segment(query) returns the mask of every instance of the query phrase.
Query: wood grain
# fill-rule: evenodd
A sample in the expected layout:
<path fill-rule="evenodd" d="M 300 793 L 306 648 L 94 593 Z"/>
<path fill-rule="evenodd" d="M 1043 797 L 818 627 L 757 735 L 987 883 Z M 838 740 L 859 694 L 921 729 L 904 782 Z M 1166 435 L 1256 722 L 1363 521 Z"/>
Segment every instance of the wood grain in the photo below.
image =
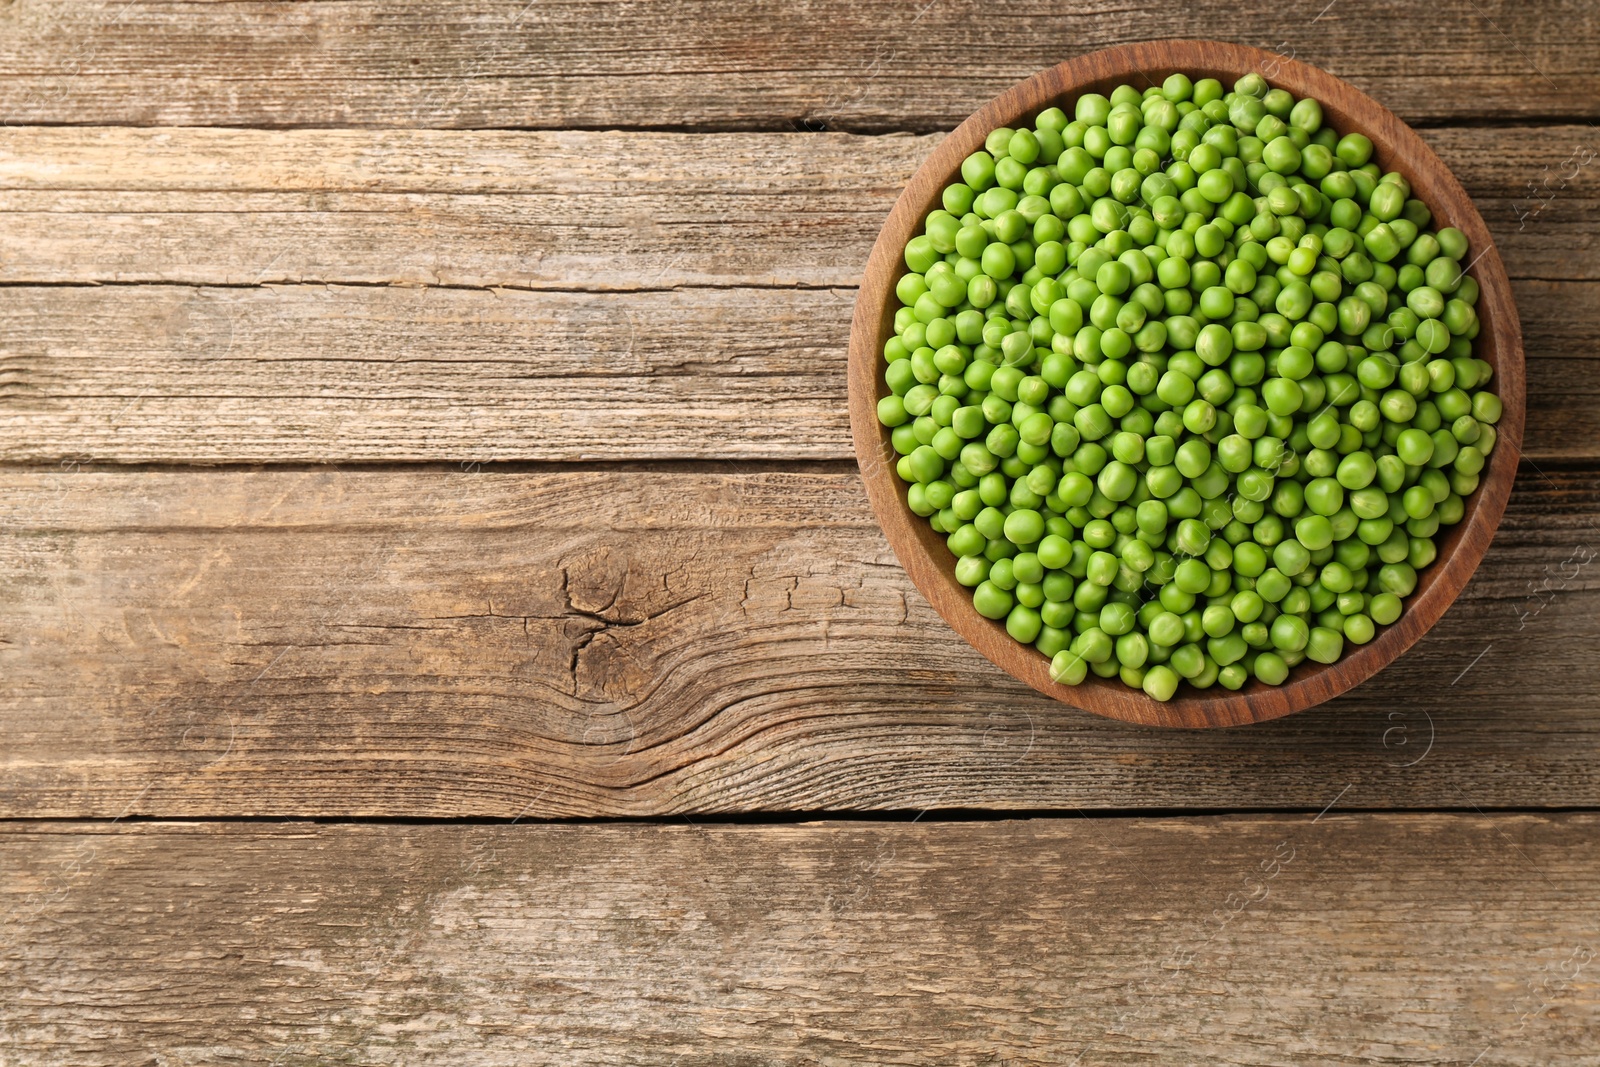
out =
<path fill-rule="evenodd" d="M 613 294 L 308 285 L 229 288 L 142 285 L 93 287 L 17 287 L 0 290 L 0 409 L 15 431 L 0 436 L 0 460 L 31 463 L 429 461 L 463 465 L 501 460 L 849 459 L 844 367 L 853 290 L 695 289 Z M 1530 424 L 1524 452 L 1535 460 L 1593 459 L 1600 450 L 1600 282 L 1523 282 L 1513 290 L 1528 321 Z"/>
<path fill-rule="evenodd" d="M 1215 37 L 1285 52 L 1344 76 L 1410 120 L 1596 116 L 1600 16 L 1583 0 L 1517 6 L 1498 0 L 1458 0 L 1398 7 L 1378 0 L 1252 8 L 1217 0 L 1175 6 L 1107 5 L 1091 0 L 1007 0 L 985 5 L 917 0 L 648 4 L 453 0 L 423 4 L 394 0 L 193 4 L 172 1 L 80 4 L 65 0 L 14 0 L 0 12 L 0 122 L 15 124 L 610 128 L 614 127 L 948 129 L 1008 84 L 1067 58 L 1116 44 L 1165 37 Z"/>
<path fill-rule="evenodd" d="M 1600 271 L 1596 167 L 1562 176 L 1596 141 L 1600 14 L 1591 3 L 1457 0 L 1398 8 L 1375 0 L 1253 11 L 1222 2 L 1109 9 L 1093 0 L 748 4 L 0 0 L 0 464 L 0 647 L 0 1060 L 7 1064 L 613 1063 L 622 1065 L 1295 1063 L 1588 1065 L 1600 1020 L 1593 966 L 1600 816 L 1482 814 L 1483 809 L 1599 806 L 1600 606 Z M 981 101 L 1037 69 L 1110 43 L 1219 29 L 1341 74 L 1415 123 L 1474 195 L 1513 278 L 1529 350 L 1529 453 L 1507 520 L 1473 584 L 1420 646 L 1368 684 L 1325 707 L 1246 731 L 1175 734 L 1111 724 L 1046 700 L 995 670 L 937 618 L 892 559 L 848 459 L 843 359 L 852 291 L 883 216 L 915 166 Z M 528 825 L 545 818 L 950 808 L 1031 810 L 1030 821 L 720 825 Z M 513 826 L 132 821 L 145 817 L 512 818 Z M 493 460 L 773 460 L 509 471 Z M 1083 818 L 1086 809 L 1303 811 L 1221 818 Z M 312 469 L 126 470 L 145 463 L 294 464 Z M 1457 814 L 1349 814 L 1383 807 L 1453 809 Z M 326 460 L 432 466 L 344 471 Z"/>
<path fill-rule="evenodd" d="M 609 290 L 655 289 L 678 286 L 853 286 L 887 207 L 938 137 L 744 134 L 694 135 L 629 132 L 392 131 L 0 128 L 0 282 L 164 282 L 223 285 L 321 282 Z"/>
<path fill-rule="evenodd" d="M 852 288 L 883 215 L 912 169 L 939 139 L 815 134 L 802 154 L 783 136 L 571 133 L 19 129 L 0 133 L 0 281 L 14 284 L 0 292 L 0 411 L 25 420 L 26 432 L 0 438 L 0 458 L 20 462 L 259 462 L 612 458 L 848 458 L 842 361 Z M 1538 460 L 1600 456 L 1600 305 L 1593 167 L 1549 200 L 1537 200 L 1517 184 L 1524 174 L 1564 174 L 1583 130 L 1430 131 L 1485 210 L 1516 280 L 1530 357 L 1529 454 Z"/>
<path fill-rule="evenodd" d="M 1249 730 L 1177 734 L 1107 723 L 1038 695 L 989 665 L 934 614 L 893 560 L 852 472 L 576 471 L 520 474 L 311 471 L 7 473 L 0 487 L 0 816 L 626 816 L 825 809 L 1319 808 L 1348 785 L 1347 807 L 1575 806 L 1600 803 L 1597 776 L 1600 639 L 1600 492 L 1591 473 L 1527 472 L 1478 577 L 1422 644 L 1372 681 L 1326 707 Z"/>
<path fill-rule="evenodd" d="M 7 826 L 0 836 L 0 909 L 8 937 L 0 954 L 0 1033 L 18 1063 L 76 1066 L 125 1063 L 368 1064 L 1017 1064 L 1229 1063 L 1468 1064 L 1544 1067 L 1591 1064 L 1600 1015 L 1592 889 L 1600 873 L 1600 819 L 1593 815 L 1345 815 L 1323 816 L 770 826 L 349 826 L 277 825 Z"/>
<path fill-rule="evenodd" d="M 1481 288 L 1473 353 L 1493 368 L 1494 389 L 1505 410 L 1497 428 L 1503 443 L 1487 461 L 1478 488 L 1466 498 L 1461 522 L 1440 536 L 1437 562 L 1420 575 L 1405 614 L 1366 645 L 1347 649 L 1334 663 L 1302 665 L 1278 686 L 1250 678 L 1236 691 L 1201 691 L 1183 684 L 1163 702 L 1116 679 L 1087 678 L 1072 693 L 1072 702 L 1097 714 L 1145 725 L 1204 727 L 1236 726 L 1278 718 L 1330 700 L 1375 675 L 1418 641 L 1448 608 L 1469 581 L 1500 522 L 1523 452 L 1526 380 L 1522 335 L 1508 277 L 1483 218 L 1447 167 L 1410 128 L 1379 103 L 1319 68 L 1257 49 L 1213 41 L 1164 40 L 1119 46 L 1056 65 L 1005 91 L 969 117 L 927 157 L 897 200 L 867 260 L 853 318 L 847 370 L 852 437 L 868 496 L 888 541 L 917 588 L 950 625 L 997 666 L 1046 695 L 1066 699 L 1046 656 L 1012 638 L 1004 625 L 979 614 L 970 591 L 958 581 L 944 535 L 908 508 L 887 426 L 878 417 L 878 404 L 891 393 L 884 376 L 883 347 L 895 334 L 896 283 L 907 271 L 905 250 L 971 153 L 996 129 L 1025 126 L 1044 108 L 1086 92 L 1111 93 L 1137 76 L 1159 79 L 1174 71 L 1232 82 L 1255 71 L 1270 70 L 1276 85 L 1300 98 L 1316 99 L 1333 130 L 1360 130 L 1370 137 L 1376 166 L 1408 176 L 1415 196 L 1431 208 L 1435 226 L 1457 228 L 1477 252 L 1467 267 Z"/>
<path fill-rule="evenodd" d="M 22 127 L 0 129 L 0 282 L 61 284 L 151 282 L 214 285 L 347 282 L 619 290 L 681 286 L 855 286 L 879 228 L 904 183 L 944 136 L 810 134 L 802 143 L 787 135 L 612 132 L 159 129 Z M 1513 278 L 1600 281 L 1600 133 L 1587 125 L 1428 129 L 1421 132 L 1473 197 Z"/>
<path fill-rule="evenodd" d="M 704 290 L 605 295 L 427 288 L 313 286 L 225 288 L 128 287 L 10 289 L 0 315 L 0 408 L 27 431 L 5 436 L 0 456 L 11 461 L 218 461 L 445 460 L 462 465 L 508 459 L 552 460 L 739 457 L 836 458 L 845 450 L 841 351 L 851 292 Z"/>

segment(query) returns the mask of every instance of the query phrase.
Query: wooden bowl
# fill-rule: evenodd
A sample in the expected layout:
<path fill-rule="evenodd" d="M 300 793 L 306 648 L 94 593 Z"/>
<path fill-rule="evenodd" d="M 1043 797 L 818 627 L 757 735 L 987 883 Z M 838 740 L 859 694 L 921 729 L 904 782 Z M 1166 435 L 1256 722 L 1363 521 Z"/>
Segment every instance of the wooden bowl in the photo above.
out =
<path fill-rule="evenodd" d="M 1148 725 L 1195 727 L 1229 726 L 1272 719 L 1328 700 L 1372 676 L 1414 644 L 1451 604 L 1477 567 L 1501 519 L 1515 476 L 1524 424 L 1525 380 L 1520 329 L 1504 267 L 1482 219 L 1455 178 L 1418 135 L 1388 110 L 1345 82 L 1314 67 L 1259 49 L 1217 42 L 1168 40 L 1115 47 L 1065 62 L 1016 85 L 974 113 L 933 151 L 902 192 L 872 250 L 854 312 L 849 358 L 849 405 L 854 444 L 870 501 L 892 548 L 922 594 L 957 632 L 1001 668 L 1047 695 L 1100 715 Z M 1258 71 L 1274 86 L 1321 101 L 1326 122 L 1341 133 L 1361 132 L 1372 140 L 1379 166 L 1402 173 L 1433 212 L 1436 226 L 1456 226 L 1470 239 L 1471 271 L 1480 285 L 1478 355 L 1494 366 L 1492 385 L 1504 404 L 1498 442 L 1460 521 L 1442 537 L 1437 560 L 1423 571 L 1401 617 L 1365 646 L 1347 644 L 1346 655 L 1334 665 L 1301 662 L 1283 686 L 1267 686 L 1253 679 L 1237 692 L 1181 686 L 1177 697 L 1162 704 L 1114 679 L 1089 678 L 1076 687 L 1051 682 L 1045 655 L 1012 639 L 1001 624 L 977 614 L 967 590 L 954 580 L 954 557 L 927 521 L 908 510 L 887 431 L 876 419 L 876 401 L 887 393 L 881 350 L 893 330 L 896 280 L 906 271 L 902 251 L 952 180 L 958 180 L 960 163 L 997 127 L 1012 126 L 1052 104 L 1072 113 L 1073 101 L 1084 91 L 1108 93 L 1118 84 L 1158 85 L 1172 72 L 1220 79 L 1226 87 L 1245 74 Z"/>

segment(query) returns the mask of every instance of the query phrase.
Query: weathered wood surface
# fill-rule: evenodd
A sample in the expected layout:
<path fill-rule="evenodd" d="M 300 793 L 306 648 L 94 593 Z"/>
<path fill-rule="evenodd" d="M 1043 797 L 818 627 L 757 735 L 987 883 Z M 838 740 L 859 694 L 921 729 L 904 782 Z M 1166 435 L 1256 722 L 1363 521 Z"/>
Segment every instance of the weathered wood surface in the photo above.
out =
<path fill-rule="evenodd" d="M 1600 875 L 1600 819 L 1593 815 L 1346 815 L 1336 808 L 1324 816 L 768 826 L 616 826 L 10 825 L 0 835 L 0 904 L 9 936 L 0 952 L 0 1025 L 10 1062 L 75 1066 L 126 1063 L 361 1064 L 977 1064 L 1282 1063 L 1556 1065 L 1593 1063 L 1600 1008 L 1593 888 Z"/>
<path fill-rule="evenodd" d="M 224 285 L 317 282 L 607 290 L 659 289 L 680 286 L 854 286 L 889 205 L 939 136 L 607 133 L 586 132 L 137 129 L 0 129 L 0 282 L 154 282 Z"/>
<path fill-rule="evenodd" d="M 228 285 L 310 282 L 616 290 L 693 286 L 854 286 L 895 196 L 943 134 L 869 136 L 612 132 L 161 129 L 0 127 L 0 282 L 65 284 L 135 282 Z M 1512 277 L 1600 281 L 1600 130 L 1570 125 L 1426 129 L 1422 134 L 1462 182 L 1495 234 Z"/>
<path fill-rule="evenodd" d="M 853 290 L 709 289 L 610 294 L 349 286 L 213 288 L 142 286 L 0 288 L 0 411 L 18 430 L 0 438 L 0 460 L 15 462 L 261 462 L 732 459 L 850 459 L 844 368 Z M 1526 454 L 1537 461 L 1600 456 L 1600 282 L 1523 282 L 1515 286 L 1529 352 Z"/>
<path fill-rule="evenodd" d="M 665 4 L 355 0 L 351 2 L 202 4 L 15 0 L 0 11 L 0 119 L 11 124 L 607 128 L 611 127 L 949 129 L 996 92 L 1046 66 L 1108 45 L 1161 37 L 1218 38 L 1284 52 L 1332 71 L 1383 101 L 1408 121 L 1596 115 L 1600 15 L 1583 0 L 1528 5 L 1492 0 L 1396 5 L 1377 0 L 1254 8 L 1220 0 L 1113 7 L 1092 0 L 1006 1 L 978 6 L 953 0 L 820 0 L 806 4 L 708 2 Z"/>
<path fill-rule="evenodd" d="M 579 471 L 542 474 L 318 471 L 7 473 L 0 497 L 0 816 L 243 815 L 636 817 L 698 812 L 944 808 L 1315 809 L 1349 785 L 1348 807 L 1582 806 L 1600 803 L 1599 746 L 1600 490 L 1589 473 L 1526 471 L 1479 575 L 1423 643 L 1371 682 L 1323 707 L 1248 731 L 1162 732 L 1103 721 L 1034 693 L 987 663 L 934 615 L 890 555 L 853 472 Z"/>
<path fill-rule="evenodd" d="M 1600 583 L 1600 237 L 1600 133 L 1600 10 L 1590 3 L 1340 1 L 1253 11 L 1219 1 L 1108 10 L 1093 0 L 641 4 L 0 0 L 0 465 L 0 820 L 0 1063 L 917 1064 L 1589 1064 L 1594 1058 L 1600 815 L 1481 812 L 1600 805 Z M 1481 573 L 1426 641 L 1371 683 L 1331 705 L 1248 731 L 1171 734 L 1101 721 L 1033 694 L 983 661 L 922 603 L 889 553 L 850 468 L 842 370 L 853 286 L 888 205 L 938 137 L 1001 88 L 1061 58 L 1128 39 L 1221 34 L 1326 66 L 1417 124 L 1474 195 L 1513 277 L 1529 351 L 1529 464 Z M 533 818 L 956 808 L 1036 811 L 1030 822 L 527 826 Z M 513 817 L 516 826 L 129 823 L 141 816 Z M 1300 814 L 1085 819 L 1084 811 L 1257 809 Z M 639 460 L 637 466 L 491 472 L 494 460 Z M 114 470 L 142 463 L 299 464 L 286 470 Z M 1351 814 L 1417 806 L 1456 814 Z"/>
<path fill-rule="evenodd" d="M 935 138 L 808 135 L 803 154 L 792 136 L 563 133 L 25 129 L 0 134 L 0 412 L 25 418 L 27 431 L 0 440 L 0 459 L 25 462 L 448 461 L 694 458 L 849 459 L 844 405 L 844 350 L 854 285 L 883 213 Z M 1600 262 L 1594 170 L 1573 170 L 1589 128 L 1430 130 L 1489 218 L 1514 279 L 1529 355 L 1529 455 L 1538 459 L 1600 456 Z"/>
<path fill-rule="evenodd" d="M 849 454 L 843 366 L 852 291 L 668 290 L 620 295 L 384 287 L 313 286 L 234 288 L 121 286 L 0 289 L 0 410 L 26 431 L 5 435 L 0 459 L 31 462 L 160 460 L 169 462 L 407 460 L 452 461 L 790 457 L 839 459 Z"/>

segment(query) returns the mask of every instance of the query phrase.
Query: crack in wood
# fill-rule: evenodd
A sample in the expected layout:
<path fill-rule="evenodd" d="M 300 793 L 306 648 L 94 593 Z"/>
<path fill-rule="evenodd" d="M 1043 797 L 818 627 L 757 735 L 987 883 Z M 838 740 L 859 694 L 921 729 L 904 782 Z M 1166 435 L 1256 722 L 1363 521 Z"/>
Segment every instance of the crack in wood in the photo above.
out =
<path fill-rule="evenodd" d="M 559 567 L 560 583 L 559 591 L 564 607 L 564 618 L 578 619 L 593 626 L 576 638 L 570 651 L 568 670 L 574 697 L 578 692 L 581 661 L 583 652 L 589 649 L 597 639 L 618 630 L 628 630 L 663 617 L 683 606 L 706 598 L 710 593 L 702 593 L 670 603 L 656 610 L 645 611 L 634 617 L 620 617 L 614 610 L 626 584 L 628 573 L 626 569 L 621 579 L 616 582 L 610 596 L 605 603 L 596 608 L 581 607 L 574 601 L 570 566 L 563 562 Z M 663 588 L 668 590 L 667 577 L 663 575 Z"/>

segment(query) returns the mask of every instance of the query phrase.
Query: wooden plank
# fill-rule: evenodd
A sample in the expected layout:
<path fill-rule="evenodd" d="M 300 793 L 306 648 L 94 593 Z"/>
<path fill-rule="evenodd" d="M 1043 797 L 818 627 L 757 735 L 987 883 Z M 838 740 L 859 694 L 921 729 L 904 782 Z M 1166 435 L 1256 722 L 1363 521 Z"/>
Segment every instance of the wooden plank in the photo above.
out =
<path fill-rule="evenodd" d="M 1594 116 L 1600 77 L 1592 61 L 1600 39 L 1600 19 L 1580 0 L 1517 6 L 1498 0 L 1450 0 L 1397 12 L 1382 0 L 1343 0 L 1323 12 L 1300 6 L 1247 9 L 1226 0 L 1111 6 L 1092 0 L 998 3 L 976 20 L 965 5 L 917 0 L 818 0 L 807 4 L 702 2 L 667 5 L 465 0 L 416 5 L 398 0 L 298 3 L 270 0 L 214 5 L 173 1 L 81 5 L 63 0 L 18 0 L 6 8 L 0 46 L 0 120 L 7 123 L 264 126 L 614 127 L 948 129 L 997 92 L 1047 65 L 1112 44 L 1163 37 L 1217 37 L 1287 53 L 1349 79 L 1410 121 L 1531 116 Z"/>
<path fill-rule="evenodd" d="M 933 138 L 816 135 L 809 153 L 793 153 L 783 136 L 642 134 L 28 129 L 0 133 L 0 281 L 17 283 L 0 295 L 0 405 L 26 430 L 0 441 L 0 459 L 54 464 L 65 457 L 113 462 L 725 458 L 848 458 L 842 365 L 853 286 L 880 217 Z M 1600 326 L 1593 181 L 1587 170 L 1547 202 L 1517 186 L 1522 174 L 1562 174 L 1580 131 L 1435 131 L 1499 232 L 1517 285 L 1530 355 L 1530 454 L 1537 459 L 1595 457 L 1600 435 L 1594 357 Z M 73 289 L 81 282 L 183 283 Z M 424 288 L 401 291 L 367 288 L 384 282 Z"/>
<path fill-rule="evenodd" d="M 444 460 L 466 464 L 493 460 L 747 457 L 838 458 L 849 454 L 843 363 L 853 292 L 821 290 L 710 290 L 607 294 L 425 288 L 312 286 L 233 288 L 118 286 L 13 288 L 0 292 L 0 406 L 14 421 L 0 458 L 24 462 L 164 460 L 179 462 L 377 460 Z"/>
<path fill-rule="evenodd" d="M 9 825 L 0 836 L 7 949 L 0 957 L 0 1030 L 18 1061 L 40 1065 L 144 1062 L 558 1064 L 1110 1064 L 1207 1060 L 1242 1065 L 1324 1062 L 1377 1065 L 1485 1062 L 1510 1066 L 1591 1063 L 1600 1009 L 1592 894 L 1600 869 L 1600 816 L 1344 815 L 1323 816 L 768 826 L 575 826 Z"/>
<path fill-rule="evenodd" d="M 1587 472 L 1527 472 L 1478 577 L 1424 642 L 1373 681 L 1321 708 L 1248 730 L 1162 733 L 1103 721 L 1035 694 L 982 660 L 922 602 L 886 548 L 853 473 L 740 473 L 600 470 L 525 474 L 319 471 L 6 473 L 0 506 L 0 815 L 652 816 L 676 813 L 838 809 L 1319 807 L 1348 785 L 1347 807 L 1596 805 L 1600 642 L 1600 490 Z"/>
<path fill-rule="evenodd" d="M 14 430 L 0 437 L 0 460 L 25 463 L 439 461 L 464 465 L 499 460 L 852 459 L 845 406 L 844 360 L 854 293 L 847 289 L 694 289 L 615 293 L 303 285 L 229 288 L 140 286 L 0 288 L 0 406 Z M 1526 454 L 1537 461 L 1595 458 L 1600 447 L 1600 282 L 1523 281 L 1514 285 L 1529 355 Z"/>
<path fill-rule="evenodd" d="M 1462 182 L 1488 226 L 1510 275 L 1522 279 L 1573 280 L 1600 278 L 1600 228 L 1594 221 L 1600 209 L 1600 130 L 1592 125 L 1472 129 L 1448 127 L 1421 131 L 1421 135 Z"/>
<path fill-rule="evenodd" d="M 75 129 L 26 128 L 0 131 L 0 282 L 158 282 L 235 285 L 268 282 L 347 282 L 624 290 L 691 285 L 854 286 L 883 216 L 937 137 L 816 135 L 798 152 L 795 138 L 781 135 L 467 131 L 308 131 Z"/>
<path fill-rule="evenodd" d="M 682 134 L 566 132 L 11 128 L 0 131 L 0 282 L 64 284 L 135 282 L 229 285 L 272 283 L 380 283 L 623 290 L 677 286 L 855 286 L 879 226 L 905 182 L 941 137 L 813 134 L 797 152 L 794 137 L 768 134 Z M 1462 181 L 1489 224 L 1512 278 L 1600 281 L 1600 133 L 1589 126 L 1433 129 L 1424 134 Z"/>

